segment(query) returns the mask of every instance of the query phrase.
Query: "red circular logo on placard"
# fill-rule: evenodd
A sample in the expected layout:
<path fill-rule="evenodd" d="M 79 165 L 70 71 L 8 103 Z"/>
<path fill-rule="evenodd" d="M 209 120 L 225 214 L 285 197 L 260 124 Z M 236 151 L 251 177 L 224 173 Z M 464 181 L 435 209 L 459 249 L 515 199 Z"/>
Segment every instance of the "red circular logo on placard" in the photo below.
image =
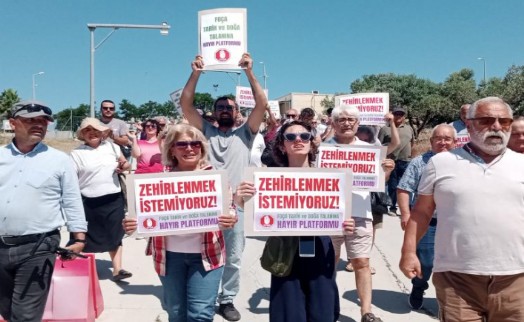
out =
<path fill-rule="evenodd" d="M 224 62 L 228 61 L 230 59 L 230 55 L 231 56 L 229 51 L 225 49 L 220 49 L 215 53 L 215 57 L 217 61 Z"/>
<path fill-rule="evenodd" d="M 260 218 L 260 222 L 261 226 L 266 227 L 271 227 L 274 223 L 274 218 L 270 215 L 265 215 Z"/>
<path fill-rule="evenodd" d="M 143 220 L 142 225 L 143 223 L 143 227 L 150 230 L 155 229 L 157 225 L 157 221 L 155 219 L 151 218 L 146 218 L 148 219 Z"/>

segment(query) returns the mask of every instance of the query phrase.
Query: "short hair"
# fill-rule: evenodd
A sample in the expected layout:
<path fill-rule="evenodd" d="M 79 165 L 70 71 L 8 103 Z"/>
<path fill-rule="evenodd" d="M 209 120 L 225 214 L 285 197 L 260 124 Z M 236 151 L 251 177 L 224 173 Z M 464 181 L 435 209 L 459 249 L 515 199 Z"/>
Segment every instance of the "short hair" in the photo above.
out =
<path fill-rule="evenodd" d="M 186 134 L 193 140 L 202 142 L 201 149 L 201 159 L 199 160 L 198 167 L 201 168 L 208 164 L 209 145 L 207 140 L 201 131 L 195 127 L 188 124 L 177 124 L 166 127 L 165 134 L 165 138 L 163 144 L 161 148 L 162 160 L 163 165 L 173 168 L 178 165 L 178 161 L 175 157 L 171 156 L 170 150 L 172 146 L 182 135 Z"/>
<path fill-rule="evenodd" d="M 301 110 L 299 115 L 299 119 L 302 119 L 306 117 L 314 117 L 316 115 L 315 111 L 311 108 L 309 107 L 307 107 Z"/>
<path fill-rule="evenodd" d="M 116 104 L 111 100 L 105 99 L 107 100 L 103 100 L 100 105 L 100 109 L 101 107 L 102 109 L 103 103 L 110 103 L 114 106 L 116 107 Z"/>
<path fill-rule="evenodd" d="M 333 109 L 331 115 L 332 119 L 334 120 L 338 119 L 340 115 L 344 112 L 348 113 L 349 115 L 354 116 L 358 119 L 359 119 L 360 113 L 358 109 L 354 106 L 342 105 L 343 106 L 338 106 Z"/>
<path fill-rule="evenodd" d="M 220 101 L 226 101 L 230 100 L 233 101 L 233 105 L 235 108 L 235 110 L 239 110 L 238 106 L 234 98 L 233 98 L 229 96 L 222 96 L 218 98 L 217 98 L 214 103 L 213 106 L 213 110 L 216 110 L 217 103 Z"/>
<path fill-rule="evenodd" d="M 455 128 L 451 125 L 446 123 L 442 123 L 437 125 L 431 130 L 430 138 L 433 138 L 434 134 L 435 131 L 436 133 L 436 130 L 442 127 L 447 128 L 452 130 L 452 134 L 454 139 L 458 138 L 457 137 L 457 132 Z"/>
<path fill-rule="evenodd" d="M 470 119 L 475 117 L 476 113 L 476 111 L 479 105 L 494 103 L 500 103 L 504 105 L 507 109 L 510 115 L 510 117 L 513 117 L 513 112 L 509 104 L 508 104 L 502 99 L 498 97 L 492 96 L 490 97 L 486 97 L 478 100 L 473 103 L 470 107 L 467 114 L 467 119 Z"/>
<path fill-rule="evenodd" d="M 310 125 L 302 121 L 293 121 L 284 124 L 277 133 L 273 147 L 272 152 L 275 162 L 279 165 L 283 167 L 289 167 L 289 160 L 287 154 L 282 151 L 282 149 L 284 146 L 284 134 L 287 129 L 292 126 L 297 125 L 304 127 L 310 134 L 312 129 Z M 313 166 L 315 161 L 318 148 L 318 144 L 314 141 L 315 137 L 311 134 L 310 144 L 311 148 L 308 154 L 308 161 L 311 167 Z"/>
<path fill-rule="evenodd" d="M 364 141 L 371 144 L 374 144 L 375 142 L 375 134 L 373 130 L 370 126 L 369 126 L 362 125 L 358 127 L 356 134 L 357 138 L 360 134 L 366 135 L 369 138 L 368 141 Z"/>

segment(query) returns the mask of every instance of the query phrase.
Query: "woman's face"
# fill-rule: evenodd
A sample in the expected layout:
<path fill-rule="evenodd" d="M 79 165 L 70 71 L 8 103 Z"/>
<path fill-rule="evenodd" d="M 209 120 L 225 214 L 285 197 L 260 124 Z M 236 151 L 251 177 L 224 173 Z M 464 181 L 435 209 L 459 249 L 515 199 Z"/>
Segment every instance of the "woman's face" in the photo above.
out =
<path fill-rule="evenodd" d="M 180 170 L 185 171 L 196 170 L 198 164 L 202 157 L 202 142 L 192 139 L 188 134 L 182 134 L 172 145 L 170 149 L 171 156 L 176 159 L 178 163 L 177 168 Z"/>
<path fill-rule="evenodd" d="M 311 133 L 307 129 L 300 125 L 293 125 L 286 129 L 284 133 L 284 151 L 288 156 L 288 157 L 296 155 L 306 155 L 310 152 L 311 146 Z"/>
<path fill-rule="evenodd" d="M 97 130 L 90 126 L 82 130 L 83 139 L 86 144 L 92 147 L 98 147 L 100 144 L 103 136 L 103 132 Z"/>
<path fill-rule="evenodd" d="M 155 123 L 147 122 L 144 126 L 144 130 L 147 136 L 148 135 L 155 135 L 156 137 L 157 131 L 157 125 Z"/>

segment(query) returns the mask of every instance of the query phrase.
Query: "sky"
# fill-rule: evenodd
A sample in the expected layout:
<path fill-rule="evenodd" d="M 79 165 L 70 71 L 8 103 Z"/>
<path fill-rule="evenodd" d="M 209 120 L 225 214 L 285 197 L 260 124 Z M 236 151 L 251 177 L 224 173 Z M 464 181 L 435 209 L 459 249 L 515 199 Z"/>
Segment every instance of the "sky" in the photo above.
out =
<path fill-rule="evenodd" d="M 503 77 L 511 65 L 524 65 L 524 18 L 524 0 L 448 0 L 432 1 L 410 0 L 334 0 L 324 1 L 292 0 L 214 0 L 74 0 L 0 0 L 0 92 L 12 87 L 22 99 L 31 99 L 33 74 L 45 72 L 34 77 L 36 98 L 48 104 L 56 112 L 90 101 L 90 36 L 87 23 L 132 24 L 156 25 L 166 22 L 172 26 L 168 36 L 161 36 L 158 30 L 121 29 L 112 34 L 95 52 L 95 93 L 97 105 L 104 99 L 111 99 L 118 104 L 123 98 L 138 106 L 149 101 L 167 102 L 171 92 L 184 86 L 191 71 L 190 63 L 198 52 L 198 11 L 217 8 L 247 8 L 248 49 L 255 62 L 254 71 L 263 85 L 263 66 L 266 70 L 269 98 L 274 99 L 292 92 L 306 92 L 334 93 L 349 92 L 351 83 L 365 75 L 381 73 L 410 74 L 441 83 L 452 73 L 464 68 L 474 69 L 476 81 L 482 81 L 485 61 L 487 77 Z M 209 92 L 215 97 L 235 92 L 237 77 L 232 74 L 207 72 L 201 76 L 196 92 Z M 96 29 L 95 38 L 96 45 L 109 33 L 110 29 Z M 240 80 L 241 86 L 249 86 L 243 74 Z"/>

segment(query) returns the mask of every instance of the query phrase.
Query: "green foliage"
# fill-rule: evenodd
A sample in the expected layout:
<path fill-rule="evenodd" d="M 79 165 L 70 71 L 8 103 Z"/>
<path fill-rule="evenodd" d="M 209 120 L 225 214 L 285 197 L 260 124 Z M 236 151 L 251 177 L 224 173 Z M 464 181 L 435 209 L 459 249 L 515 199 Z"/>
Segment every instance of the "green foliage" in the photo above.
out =
<path fill-rule="evenodd" d="M 320 104 L 323 108 L 324 113 L 326 113 L 329 108 L 334 108 L 335 104 L 335 96 L 339 95 L 343 95 L 341 94 L 335 94 L 331 99 L 326 95 L 322 100 L 320 103 Z"/>
<path fill-rule="evenodd" d="M 504 90 L 502 98 L 513 108 L 515 115 L 524 115 L 524 66 L 518 66 L 513 65 L 509 69 L 506 75 L 502 81 L 502 83 Z"/>
<path fill-rule="evenodd" d="M 210 93 L 195 93 L 193 102 L 193 106 L 198 109 L 201 109 L 204 113 L 213 110 L 213 106 L 214 100 Z M 229 97 L 231 96 L 229 95 L 225 95 Z"/>
<path fill-rule="evenodd" d="M 472 103 L 479 98 L 477 91 L 473 70 L 469 69 L 463 69 L 458 72 L 452 73 L 444 82 L 441 87 L 441 95 L 447 98 L 451 104 L 448 109 L 443 111 L 454 119 L 458 118 L 461 105 L 468 103 Z"/>
<path fill-rule="evenodd" d="M 14 104 L 20 101 L 20 97 L 18 95 L 16 90 L 12 89 L 5 89 L 0 95 L 0 116 L 1 116 L 11 108 L 13 104 Z"/>
<path fill-rule="evenodd" d="M 63 110 L 55 114 L 54 119 L 55 117 L 56 127 L 57 129 L 63 131 L 76 131 L 80 124 L 83 119 L 89 115 L 90 110 L 90 106 L 86 104 L 82 104 L 76 108 L 71 108 Z"/>

